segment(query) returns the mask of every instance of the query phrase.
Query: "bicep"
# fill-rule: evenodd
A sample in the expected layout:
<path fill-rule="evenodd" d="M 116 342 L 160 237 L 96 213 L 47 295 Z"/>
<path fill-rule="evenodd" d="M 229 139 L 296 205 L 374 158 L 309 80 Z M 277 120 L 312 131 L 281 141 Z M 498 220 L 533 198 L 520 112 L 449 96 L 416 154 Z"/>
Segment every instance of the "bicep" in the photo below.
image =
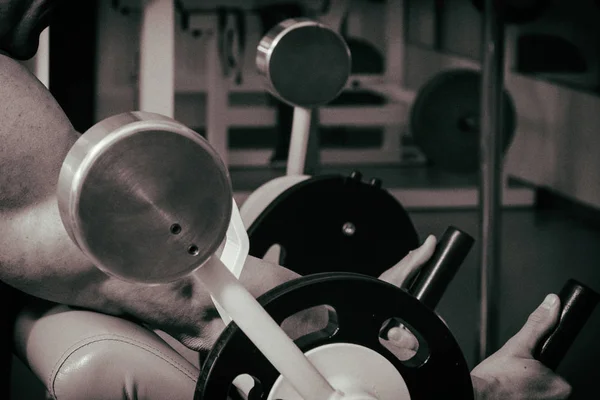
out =
<path fill-rule="evenodd" d="M 48 91 L 25 67 L 8 57 L 0 55 L 0 209 L 1 213 L 32 206 L 45 200 L 54 193 L 62 161 L 77 137 L 67 117 Z"/>
<path fill-rule="evenodd" d="M 78 280 L 87 279 L 95 272 L 93 267 L 70 240 L 61 222 L 56 201 L 56 186 L 62 162 L 77 136 L 64 113 L 48 91 L 29 71 L 16 61 L 0 55 L 0 280 L 28 293 L 51 300 L 58 300 L 73 297 L 74 285 Z"/>

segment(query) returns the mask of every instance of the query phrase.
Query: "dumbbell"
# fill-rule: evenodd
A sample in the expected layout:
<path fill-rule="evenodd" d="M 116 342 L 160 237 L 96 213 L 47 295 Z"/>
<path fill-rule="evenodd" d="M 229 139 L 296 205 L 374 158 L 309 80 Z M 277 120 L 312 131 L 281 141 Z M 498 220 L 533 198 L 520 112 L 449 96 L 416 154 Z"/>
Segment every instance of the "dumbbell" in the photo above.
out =
<path fill-rule="evenodd" d="M 296 383 L 306 398 L 332 399 L 336 392 L 237 279 L 231 268 L 241 260 L 231 253 L 240 252 L 225 239 L 236 207 L 232 199 L 232 188 L 226 168 L 214 149 L 197 133 L 169 118 L 152 113 L 132 112 L 114 116 L 95 125 L 82 135 L 69 151 L 59 174 L 58 197 L 60 216 L 71 239 L 96 266 L 108 274 L 127 281 L 150 284 L 173 282 L 184 276 L 195 278 L 206 288 L 225 315 L 236 321 L 285 376 Z M 308 380 L 317 386 L 299 385 Z"/>
<path fill-rule="evenodd" d="M 318 158 L 318 148 L 315 135 L 312 131 L 317 123 L 316 108 L 332 101 L 340 94 L 347 82 L 351 71 L 351 56 L 349 48 L 340 34 L 322 23 L 308 18 L 286 19 L 268 31 L 257 47 L 256 63 L 259 74 L 263 77 L 267 90 L 281 101 L 294 107 L 294 112 L 287 168 L 287 176 L 304 175 L 307 168 L 307 158 Z"/>
<path fill-rule="evenodd" d="M 294 107 L 292 135 L 286 175 L 269 181 L 254 191 L 241 206 L 240 212 L 249 236 L 251 256 L 262 258 L 275 246 L 279 247 L 281 256 L 276 262 L 301 275 L 319 272 L 346 271 L 378 276 L 393 265 L 418 245 L 418 235 L 405 209 L 382 185 L 380 179 L 364 180 L 358 170 L 348 176 L 335 174 L 315 176 L 308 176 L 315 171 L 309 164 L 319 149 L 308 145 L 315 142 L 316 108 L 332 101 L 340 94 L 350 76 L 351 56 L 347 44 L 338 32 L 319 21 L 302 18 L 282 21 L 267 32 L 257 47 L 256 65 L 267 90 L 281 101 Z"/>

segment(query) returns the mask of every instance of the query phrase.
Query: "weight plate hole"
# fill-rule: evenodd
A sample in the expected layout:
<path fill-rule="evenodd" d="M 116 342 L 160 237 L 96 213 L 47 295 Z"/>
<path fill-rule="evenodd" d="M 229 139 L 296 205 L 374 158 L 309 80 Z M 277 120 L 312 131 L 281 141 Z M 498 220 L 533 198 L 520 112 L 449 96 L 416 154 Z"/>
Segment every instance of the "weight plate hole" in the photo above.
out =
<path fill-rule="evenodd" d="M 197 256 L 199 253 L 199 247 L 193 244 L 188 247 L 188 253 L 193 256 Z"/>
<path fill-rule="evenodd" d="M 342 232 L 344 236 L 351 237 L 356 233 L 356 226 L 351 222 L 347 222 L 343 224 L 342 228 Z"/>
<path fill-rule="evenodd" d="M 235 378 L 230 386 L 227 398 L 234 399 L 262 399 L 264 390 L 263 389 L 261 381 L 257 378 L 248 374 L 242 374 Z"/>
<path fill-rule="evenodd" d="M 300 311 L 288 317 L 282 322 L 281 327 L 293 340 L 302 341 L 302 343 L 309 343 L 313 340 L 325 337 L 332 337 L 338 328 L 337 315 L 335 309 L 328 305 L 320 305 Z"/>
<path fill-rule="evenodd" d="M 389 351 L 399 360 L 409 367 L 419 367 L 428 359 L 429 355 L 428 347 L 425 341 L 420 334 L 404 321 L 399 318 L 390 318 L 383 323 L 380 331 L 379 338 L 380 344 Z"/>

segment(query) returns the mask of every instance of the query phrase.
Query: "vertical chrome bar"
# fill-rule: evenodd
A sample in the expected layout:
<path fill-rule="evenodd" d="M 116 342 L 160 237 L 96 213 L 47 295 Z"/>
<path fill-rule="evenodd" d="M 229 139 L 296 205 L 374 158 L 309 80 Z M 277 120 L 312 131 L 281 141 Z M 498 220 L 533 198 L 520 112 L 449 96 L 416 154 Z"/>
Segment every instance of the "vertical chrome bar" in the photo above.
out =
<path fill-rule="evenodd" d="M 478 357 L 481 361 L 496 350 L 498 325 L 500 250 L 500 241 L 501 229 L 500 212 L 503 185 L 502 178 L 502 156 L 501 152 L 502 132 L 502 99 L 504 75 L 504 30 L 501 12 L 497 8 L 499 3 L 493 0 L 486 0 L 484 12 L 482 66 L 481 106 L 480 179 L 480 222 L 481 226 L 480 279 L 479 285 L 480 309 Z"/>

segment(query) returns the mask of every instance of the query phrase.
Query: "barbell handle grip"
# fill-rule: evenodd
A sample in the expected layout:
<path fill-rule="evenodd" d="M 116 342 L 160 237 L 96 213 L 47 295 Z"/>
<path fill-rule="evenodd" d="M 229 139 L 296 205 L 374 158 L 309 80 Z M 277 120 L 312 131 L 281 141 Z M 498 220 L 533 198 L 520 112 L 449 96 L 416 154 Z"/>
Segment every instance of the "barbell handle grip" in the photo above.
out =
<path fill-rule="evenodd" d="M 573 279 L 569 279 L 559 293 L 561 308 L 560 318 L 556 326 L 551 333 L 542 340 L 534 352 L 534 357 L 543 364 L 552 370 L 555 371 L 581 330 L 591 315 L 600 300 L 600 295 L 592 289 L 584 285 Z"/>
<path fill-rule="evenodd" d="M 410 287 L 409 292 L 432 310 L 436 308 L 442 296 L 451 282 L 470 251 L 474 243 L 473 237 L 453 226 L 449 226 L 440 239 L 432 256 L 422 268 L 420 272 Z"/>
<path fill-rule="evenodd" d="M 449 226 L 441 237 L 437 244 L 433 254 L 421 269 L 419 273 L 410 285 L 407 291 L 428 307 L 433 310 L 437 307 L 439 301 L 474 244 L 474 238 L 464 232 L 453 226 Z M 384 326 L 380 332 L 380 337 L 387 339 L 390 328 L 398 326 L 399 322 L 392 319 Z"/>

